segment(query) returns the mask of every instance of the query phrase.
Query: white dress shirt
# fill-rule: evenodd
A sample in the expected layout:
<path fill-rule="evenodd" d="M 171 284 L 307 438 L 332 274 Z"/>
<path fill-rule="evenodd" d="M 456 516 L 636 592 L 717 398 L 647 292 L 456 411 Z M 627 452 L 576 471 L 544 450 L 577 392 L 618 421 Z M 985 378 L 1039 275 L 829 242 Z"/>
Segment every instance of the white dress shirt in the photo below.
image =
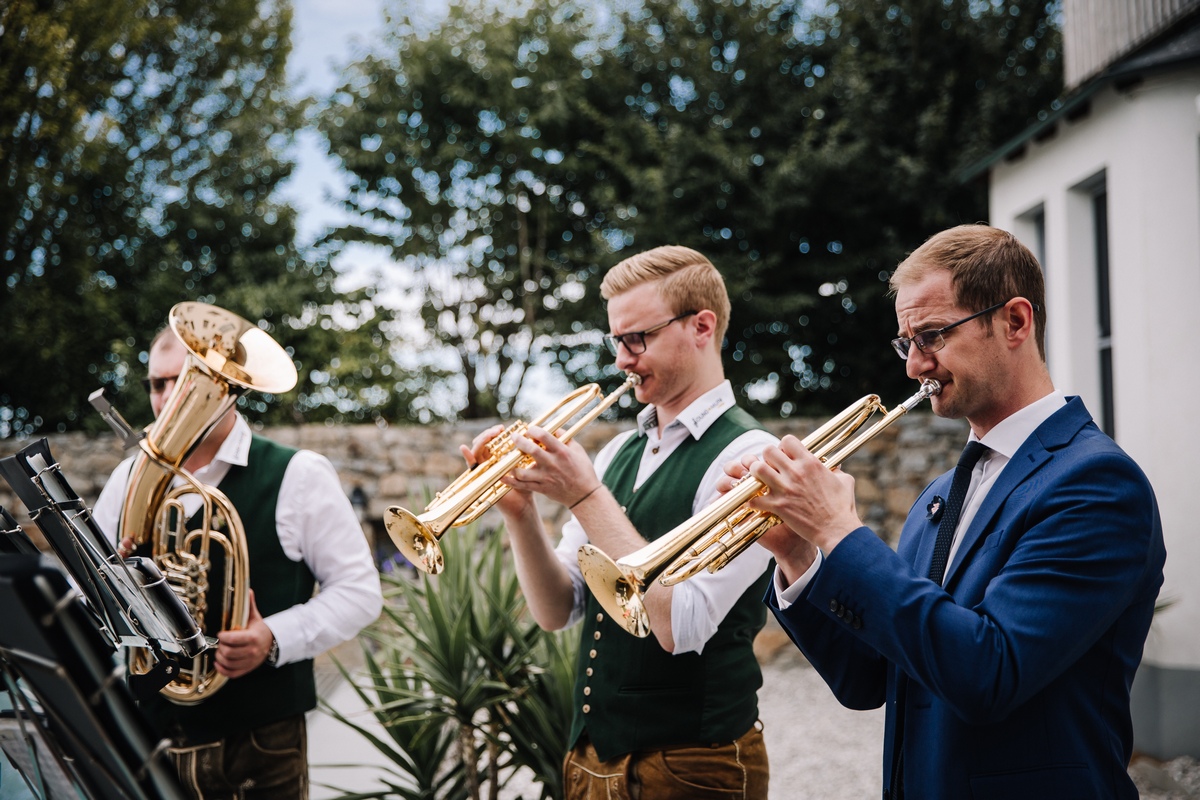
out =
<path fill-rule="evenodd" d="M 700 653 L 733 605 L 768 566 L 772 554 L 756 543 L 716 573 L 704 572 L 673 587 L 671 621 L 676 654 L 694 651 Z M 690 438 L 699 438 L 727 410 L 736 405 L 730 381 L 725 381 L 689 405 L 671 424 L 662 429 L 657 425 L 657 410 L 649 405 L 638 414 L 638 428 L 615 436 L 596 456 L 594 466 L 598 475 L 603 476 L 618 451 L 633 435 L 646 438 L 634 487 L 640 487 L 681 444 Z M 716 483 L 724 474 L 723 465 L 746 454 L 756 454 L 779 440 L 773 435 L 763 430 L 753 430 L 742 434 L 729 444 L 709 466 L 700 483 L 692 503 L 693 514 L 700 512 L 718 497 Z M 576 623 L 584 614 L 586 585 L 578 563 L 578 550 L 589 538 L 579 523 L 573 516 L 563 527 L 561 540 L 556 549 L 557 556 L 570 574 L 574 589 L 574 607 L 568 625 Z"/>
<path fill-rule="evenodd" d="M 1066 403 L 1065 395 L 1056 391 L 1016 412 L 996 425 L 981 440 L 971 431 L 967 442 L 978 441 L 988 448 L 974 467 L 946 563 L 952 566 L 961 541 L 961 535 L 969 526 L 1004 468 L 1027 438 L 1044 422 Z"/>
<path fill-rule="evenodd" d="M 379 616 L 383 605 L 379 576 L 359 521 L 342 488 L 334 467 L 326 457 L 308 450 L 299 450 L 288 463 L 279 491 L 275 519 L 278 536 L 285 555 L 293 561 L 306 563 L 319 585 L 319 592 L 307 601 L 264 618 L 279 646 L 278 665 L 309 659 L 357 635 L 360 630 Z M 250 425 L 238 414 L 236 424 L 210 463 L 193 474 L 203 484 L 218 487 L 232 466 L 246 466 L 251 442 Z M 94 520 L 115 541 L 133 458 L 124 460 L 109 478 L 93 510 Z M 199 496 L 185 495 L 185 512 L 190 515 L 201 506 Z M 253 564 L 249 565 L 253 589 Z"/>
<path fill-rule="evenodd" d="M 1014 413 L 996 425 L 980 440 L 972 430 L 967 442 L 977 441 L 989 448 L 981 456 L 974 467 L 946 563 L 952 566 L 961 542 L 961 533 L 967 529 L 1006 465 L 1029 436 L 1067 402 L 1063 392 L 1055 391 Z M 818 551 L 818 557 L 806 572 L 789 586 L 784 587 L 781 569 L 775 569 L 774 581 L 780 608 L 785 609 L 797 600 L 815 574 L 824 557 Z M 951 573 L 949 567 L 944 574 Z"/>

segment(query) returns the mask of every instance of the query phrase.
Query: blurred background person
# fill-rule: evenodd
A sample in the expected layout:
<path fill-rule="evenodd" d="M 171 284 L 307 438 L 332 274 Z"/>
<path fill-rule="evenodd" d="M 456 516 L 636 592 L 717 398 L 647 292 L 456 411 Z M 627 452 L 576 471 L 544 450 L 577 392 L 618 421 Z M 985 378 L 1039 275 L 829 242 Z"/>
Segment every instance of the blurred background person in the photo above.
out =
<path fill-rule="evenodd" d="M 359 522 L 329 459 L 310 451 L 287 448 L 252 433 L 246 420 L 232 407 L 195 447 L 182 466 L 204 484 L 218 488 L 230 498 L 246 529 L 250 562 L 251 616 L 245 629 L 220 631 L 215 663 L 218 672 L 231 679 L 214 694 L 195 705 L 176 705 L 158 693 L 140 704 L 159 731 L 173 742 L 170 752 L 184 787 L 194 798 L 308 798 L 306 713 L 317 705 L 312 658 L 356 636 L 383 609 L 380 580 Z M 188 351 L 168 327 L 151 342 L 146 383 L 155 415 L 159 416 L 188 358 Z M 93 510 L 97 523 L 115 539 L 133 460 L 122 461 L 108 481 Z M 132 543 L 128 538 L 117 545 L 122 555 L 130 555 Z"/>

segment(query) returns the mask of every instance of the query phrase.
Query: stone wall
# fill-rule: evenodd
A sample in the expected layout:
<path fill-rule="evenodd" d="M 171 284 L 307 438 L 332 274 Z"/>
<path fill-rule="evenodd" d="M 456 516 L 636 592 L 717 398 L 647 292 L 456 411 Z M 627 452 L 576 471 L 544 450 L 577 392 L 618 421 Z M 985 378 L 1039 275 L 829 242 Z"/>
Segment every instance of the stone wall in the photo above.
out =
<path fill-rule="evenodd" d="M 430 426 L 338 426 L 310 425 L 264 429 L 260 432 L 283 444 L 312 450 L 328 456 L 338 471 L 347 494 L 360 487 L 366 498 L 365 528 L 378 547 L 389 549 L 382 521 L 388 506 L 397 505 L 419 512 L 433 492 L 443 490 L 465 467 L 457 448 L 497 421 L 489 420 Z M 855 476 L 859 511 L 865 521 L 893 545 L 909 508 L 923 487 L 934 477 L 952 467 L 968 433 L 964 422 L 940 419 L 927 412 L 914 412 L 888 429 L 845 462 L 846 471 Z M 70 484 L 89 505 L 94 503 L 109 474 L 124 456 L 112 435 L 91 436 L 79 433 L 49 435 L 50 446 Z M 611 437 L 632 424 L 596 422 L 584 429 L 576 439 L 593 454 Z M 795 419 L 767 422 L 768 429 L 780 436 L 790 433 L 801 437 L 825 420 Z M 4 481 L 0 479 L 0 501 L 32 534 L 37 531 Z M 555 532 L 568 516 L 564 508 L 547 501 L 542 507 L 548 526 Z M 0 441 L 0 457 L 7 456 L 30 442 L 10 439 Z M 497 521 L 498 514 L 492 510 L 483 522 Z"/>

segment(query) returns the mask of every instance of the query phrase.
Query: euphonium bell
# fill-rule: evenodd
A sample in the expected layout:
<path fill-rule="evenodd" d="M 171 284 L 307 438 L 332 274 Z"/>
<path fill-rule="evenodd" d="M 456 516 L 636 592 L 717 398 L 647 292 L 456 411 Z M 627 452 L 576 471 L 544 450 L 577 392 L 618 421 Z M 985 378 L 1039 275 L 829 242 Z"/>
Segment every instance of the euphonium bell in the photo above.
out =
<path fill-rule="evenodd" d="M 603 608 L 630 633 L 644 639 L 651 629 L 643 598 L 648 584 L 655 579 L 668 587 L 704 571 L 715 572 L 749 547 L 780 520 L 770 513 L 749 508 L 748 501 L 767 492 L 767 487 L 759 480 L 748 476 L 698 514 L 640 549 L 615 561 L 591 543 L 580 547 L 578 558 L 585 581 Z M 924 380 L 919 391 L 888 413 L 877 395 L 867 395 L 802 440 L 805 447 L 832 469 L 922 401 L 941 392 L 941 386 L 936 380 Z M 880 410 L 885 415 L 863 433 L 857 432 Z"/>
<path fill-rule="evenodd" d="M 210 638 L 221 631 L 243 628 L 249 619 L 249 567 L 245 528 L 234 506 L 219 489 L 200 483 L 183 466 L 188 456 L 247 390 L 279 394 L 294 388 L 298 375 L 290 355 L 263 330 L 232 312 L 207 304 L 186 301 L 171 308 L 168 327 L 188 351 L 184 366 L 159 415 L 137 443 L 141 450 L 132 467 L 120 518 L 118 540 L 131 537 L 136 548 L 150 542 L 152 559 Z M 218 690 L 227 679 L 215 670 L 215 649 L 198 654 L 161 693 L 177 704 L 197 704 Z M 136 675 L 147 669 L 145 654 L 134 652 L 129 669 Z M 195 517 L 184 510 L 187 495 L 199 496 L 201 506 Z M 96 405 L 121 436 L 126 433 L 105 406 Z M 224 552 L 223 569 L 213 570 L 214 548 Z M 188 517 L 199 518 L 199 526 L 188 527 Z"/>
<path fill-rule="evenodd" d="M 592 422 L 624 393 L 641 382 L 640 376 L 629 372 L 625 382 L 593 407 L 568 430 L 560 429 L 603 393 L 595 383 L 575 389 L 549 410 L 531 422 L 516 421 L 488 443 L 489 457 L 464 472 L 434 498 L 419 516 L 399 506 L 388 507 L 384 526 L 397 549 L 412 563 L 425 572 L 436 574 L 443 570 L 444 560 L 438 541 L 447 529 L 471 523 L 508 493 L 511 488 L 500 480 L 512 471 L 532 465 L 536 461 L 513 446 L 513 441 L 530 427 L 541 427 L 567 443 L 584 427 Z"/>

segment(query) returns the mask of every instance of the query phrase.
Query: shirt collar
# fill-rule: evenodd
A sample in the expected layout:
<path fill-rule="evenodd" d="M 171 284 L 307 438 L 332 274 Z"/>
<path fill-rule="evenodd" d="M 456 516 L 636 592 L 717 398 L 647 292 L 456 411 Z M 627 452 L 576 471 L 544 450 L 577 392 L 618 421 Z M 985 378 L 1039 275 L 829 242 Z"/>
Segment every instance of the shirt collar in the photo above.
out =
<path fill-rule="evenodd" d="M 710 426 L 730 408 L 736 405 L 730 380 L 725 380 L 699 397 L 683 410 L 668 428 L 682 424 L 694 438 L 699 439 Z M 642 410 L 638 415 L 638 434 L 644 436 L 651 429 L 658 425 L 657 410 L 655 406 L 651 405 Z"/>
<path fill-rule="evenodd" d="M 990 449 L 1010 459 L 1033 432 L 1067 402 L 1063 392 L 1055 391 L 1014 413 L 994 426 L 982 439 L 978 439 L 972 431 L 968 441 L 979 441 Z"/>
<path fill-rule="evenodd" d="M 247 466 L 252 434 L 250 428 L 244 417 L 235 412 L 235 423 L 229 434 L 221 444 L 211 463 L 222 462 L 231 466 Z"/>

